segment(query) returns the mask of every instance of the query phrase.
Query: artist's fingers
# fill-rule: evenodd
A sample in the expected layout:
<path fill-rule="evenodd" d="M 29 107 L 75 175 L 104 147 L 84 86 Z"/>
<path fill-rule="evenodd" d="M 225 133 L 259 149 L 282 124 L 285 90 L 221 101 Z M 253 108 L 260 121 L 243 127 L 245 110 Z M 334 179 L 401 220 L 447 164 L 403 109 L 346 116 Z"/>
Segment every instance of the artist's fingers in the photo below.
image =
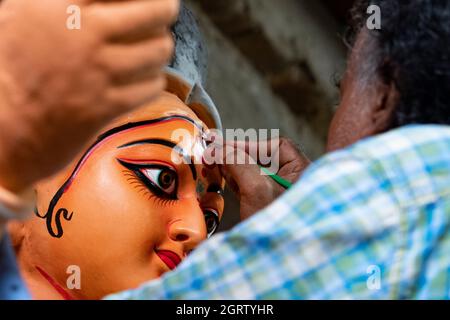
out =
<path fill-rule="evenodd" d="M 291 182 L 294 183 L 299 180 L 304 171 L 308 168 L 311 163 L 309 159 L 293 141 L 289 139 L 285 138 L 281 138 L 279 146 L 279 166 L 278 175 Z"/>
<path fill-rule="evenodd" d="M 232 145 L 237 149 L 244 150 L 254 159 L 258 159 L 257 163 L 262 166 L 267 168 L 267 171 L 275 174 L 287 181 L 294 183 L 298 181 L 303 173 L 310 164 L 309 160 L 290 139 L 280 138 L 275 140 L 255 142 L 229 142 L 225 145 Z M 277 187 L 273 187 L 274 195 L 280 194 L 284 191 Z"/>
<path fill-rule="evenodd" d="M 238 197 L 240 201 L 240 212 L 242 220 L 246 219 L 271 203 L 283 191 L 269 178 L 261 174 L 261 171 L 255 160 L 241 149 L 236 149 L 225 154 L 224 159 L 224 164 L 219 167 L 228 185 Z"/>
<path fill-rule="evenodd" d="M 310 160 L 306 157 L 299 145 L 297 144 L 291 139 L 282 136 L 279 140 L 279 146 L 278 150 L 279 150 L 280 163 L 285 164 L 292 161 L 300 161 L 306 165 L 306 166 L 310 164 Z"/>
<path fill-rule="evenodd" d="M 270 156 L 274 153 L 275 149 L 270 146 L 273 145 L 277 148 L 278 148 L 279 142 L 275 139 L 271 139 L 273 140 L 250 141 L 239 141 L 231 142 L 234 146 L 245 150 L 245 152 L 249 153 L 249 154 L 257 156 L 259 153 L 261 148 L 262 149 L 267 150 L 267 155 Z"/>
<path fill-rule="evenodd" d="M 278 169 L 284 173 L 283 177 L 292 182 L 296 181 L 298 178 L 298 172 L 304 170 L 311 162 L 301 150 L 299 146 L 292 141 L 290 138 L 280 137 L 272 140 L 256 141 L 240 141 L 234 142 L 235 146 L 244 150 L 257 160 L 258 163 L 264 166 L 275 165 Z M 291 173 L 287 174 L 287 168 L 294 169 Z"/>
<path fill-rule="evenodd" d="M 125 83 L 143 79 L 148 75 L 153 76 L 155 72 L 159 72 L 162 67 L 168 63 L 173 51 L 173 40 L 168 34 L 160 37 L 131 45 L 115 44 L 108 45 L 101 49 L 97 58 L 98 64 L 107 70 L 115 83 Z"/>
<path fill-rule="evenodd" d="M 122 113 L 149 102 L 156 97 L 159 93 L 163 91 L 166 85 L 166 79 L 162 73 L 153 78 L 145 81 L 123 86 L 118 86 L 110 88 L 107 93 L 106 98 L 108 102 L 114 109 L 113 111 L 118 114 Z"/>
<path fill-rule="evenodd" d="M 156 31 L 160 31 L 168 28 L 177 18 L 179 7 L 179 0 L 129 0 L 131 1 L 97 2 L 91 5 L 91 14 L 96 20 L 102 29 L 105 36 L 110 39 L 117 40 L 126 40 L 134 37 L 138 34 L 145 32 L 149 35 L 154 35 Z"/>

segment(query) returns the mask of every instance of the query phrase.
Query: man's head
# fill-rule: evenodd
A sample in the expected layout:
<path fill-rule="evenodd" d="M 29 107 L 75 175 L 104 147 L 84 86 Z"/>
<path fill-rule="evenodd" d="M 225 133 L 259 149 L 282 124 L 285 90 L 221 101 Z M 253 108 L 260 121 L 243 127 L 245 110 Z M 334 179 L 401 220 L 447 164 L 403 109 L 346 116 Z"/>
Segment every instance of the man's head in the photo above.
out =
<path fill-rule="evenodd" d="M 413 0 L 409 1 L 393 0 L 359 0 L 352 11 L 352 30 L 350 42 L 352 46 L 347 69 L 341 84 L 341 101 L 330 129 L 328 147 L 330 151 L 341 148 L 367 137 L 409 124 L 450 124 L 450 0 Z M 368 18 L 367 9 L 372 4 L 379 6 L 381 10 L 381 30 L 370 30 L 365 26 Z"/>

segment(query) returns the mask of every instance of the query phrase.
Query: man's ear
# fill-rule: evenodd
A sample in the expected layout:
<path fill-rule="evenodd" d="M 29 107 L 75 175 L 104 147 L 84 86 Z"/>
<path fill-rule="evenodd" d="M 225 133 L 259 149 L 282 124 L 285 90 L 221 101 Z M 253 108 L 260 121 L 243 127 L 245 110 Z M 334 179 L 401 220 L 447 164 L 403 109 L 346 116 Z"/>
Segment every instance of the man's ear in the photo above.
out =
<path fill-rule="evenodd" d="M 372 124 L 373 134 L 378 134 L 383 133 L 390 129 L 393 119 L 395 110 L 398 103 L 399 98 L 399 94 L 394 83 L 392 82 L 389 84 L 378 84 L 377 97 L 375 100 L 375 104 L 372 111 L 371 120 Z"/>

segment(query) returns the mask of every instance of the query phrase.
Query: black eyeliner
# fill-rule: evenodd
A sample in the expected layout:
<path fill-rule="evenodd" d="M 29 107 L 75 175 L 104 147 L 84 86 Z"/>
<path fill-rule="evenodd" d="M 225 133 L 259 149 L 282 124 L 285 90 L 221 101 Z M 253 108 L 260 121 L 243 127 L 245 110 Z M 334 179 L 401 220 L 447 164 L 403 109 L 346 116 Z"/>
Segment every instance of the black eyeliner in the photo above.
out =
<path fill-rule="evenodd" d="M 150 180 L 141 170 L 144 169 L 158 169 L 165 170 L 170 169 L 166 166 L 154 164 L 145 164 L 147 165 L 129 163 L 120 159 L 116 159 L 120 164 L 134 173 L 141 182 L 154 194 L 164 200 L 178 200 L 177 194 L 178 188 L 178 179 L 175 180 L 175 190 L 173 196 L 163 191 Z"/>

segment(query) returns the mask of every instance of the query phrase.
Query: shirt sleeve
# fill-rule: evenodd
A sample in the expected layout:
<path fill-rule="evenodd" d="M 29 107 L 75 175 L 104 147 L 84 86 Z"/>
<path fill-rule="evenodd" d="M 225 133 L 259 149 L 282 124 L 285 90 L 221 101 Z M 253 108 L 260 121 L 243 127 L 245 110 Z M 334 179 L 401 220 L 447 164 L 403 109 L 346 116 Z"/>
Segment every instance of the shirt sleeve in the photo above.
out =
<path fill-rule="evenodd" d="M 359 291 L 361 297 L 385 296 L 390 289 L 387 285 L 381 290 L 370 290 L 369 276 L 387 277 L 387 266 L 392 263 L 399 244 L 399 231 L 398 204 L 388 193 L 379 191 L 382 183 L 369 172 L 364 162 L 346 157 L 336 157 L 315 165 L 294 188 L 268 208 L 228 232 L 216 236 L 203 244 L 173 272 L 167 274 L 159 280 L 148 283 L 138 289 L 111 296 L 110 299 L 304 299 L 349 298 Z M 370 210 L 374 212 L 370 215 L 366 214 Z M 372 281 L 377 288 L 377 281 Z M 384 211 L 379 211 L 381 205 Z"/>

